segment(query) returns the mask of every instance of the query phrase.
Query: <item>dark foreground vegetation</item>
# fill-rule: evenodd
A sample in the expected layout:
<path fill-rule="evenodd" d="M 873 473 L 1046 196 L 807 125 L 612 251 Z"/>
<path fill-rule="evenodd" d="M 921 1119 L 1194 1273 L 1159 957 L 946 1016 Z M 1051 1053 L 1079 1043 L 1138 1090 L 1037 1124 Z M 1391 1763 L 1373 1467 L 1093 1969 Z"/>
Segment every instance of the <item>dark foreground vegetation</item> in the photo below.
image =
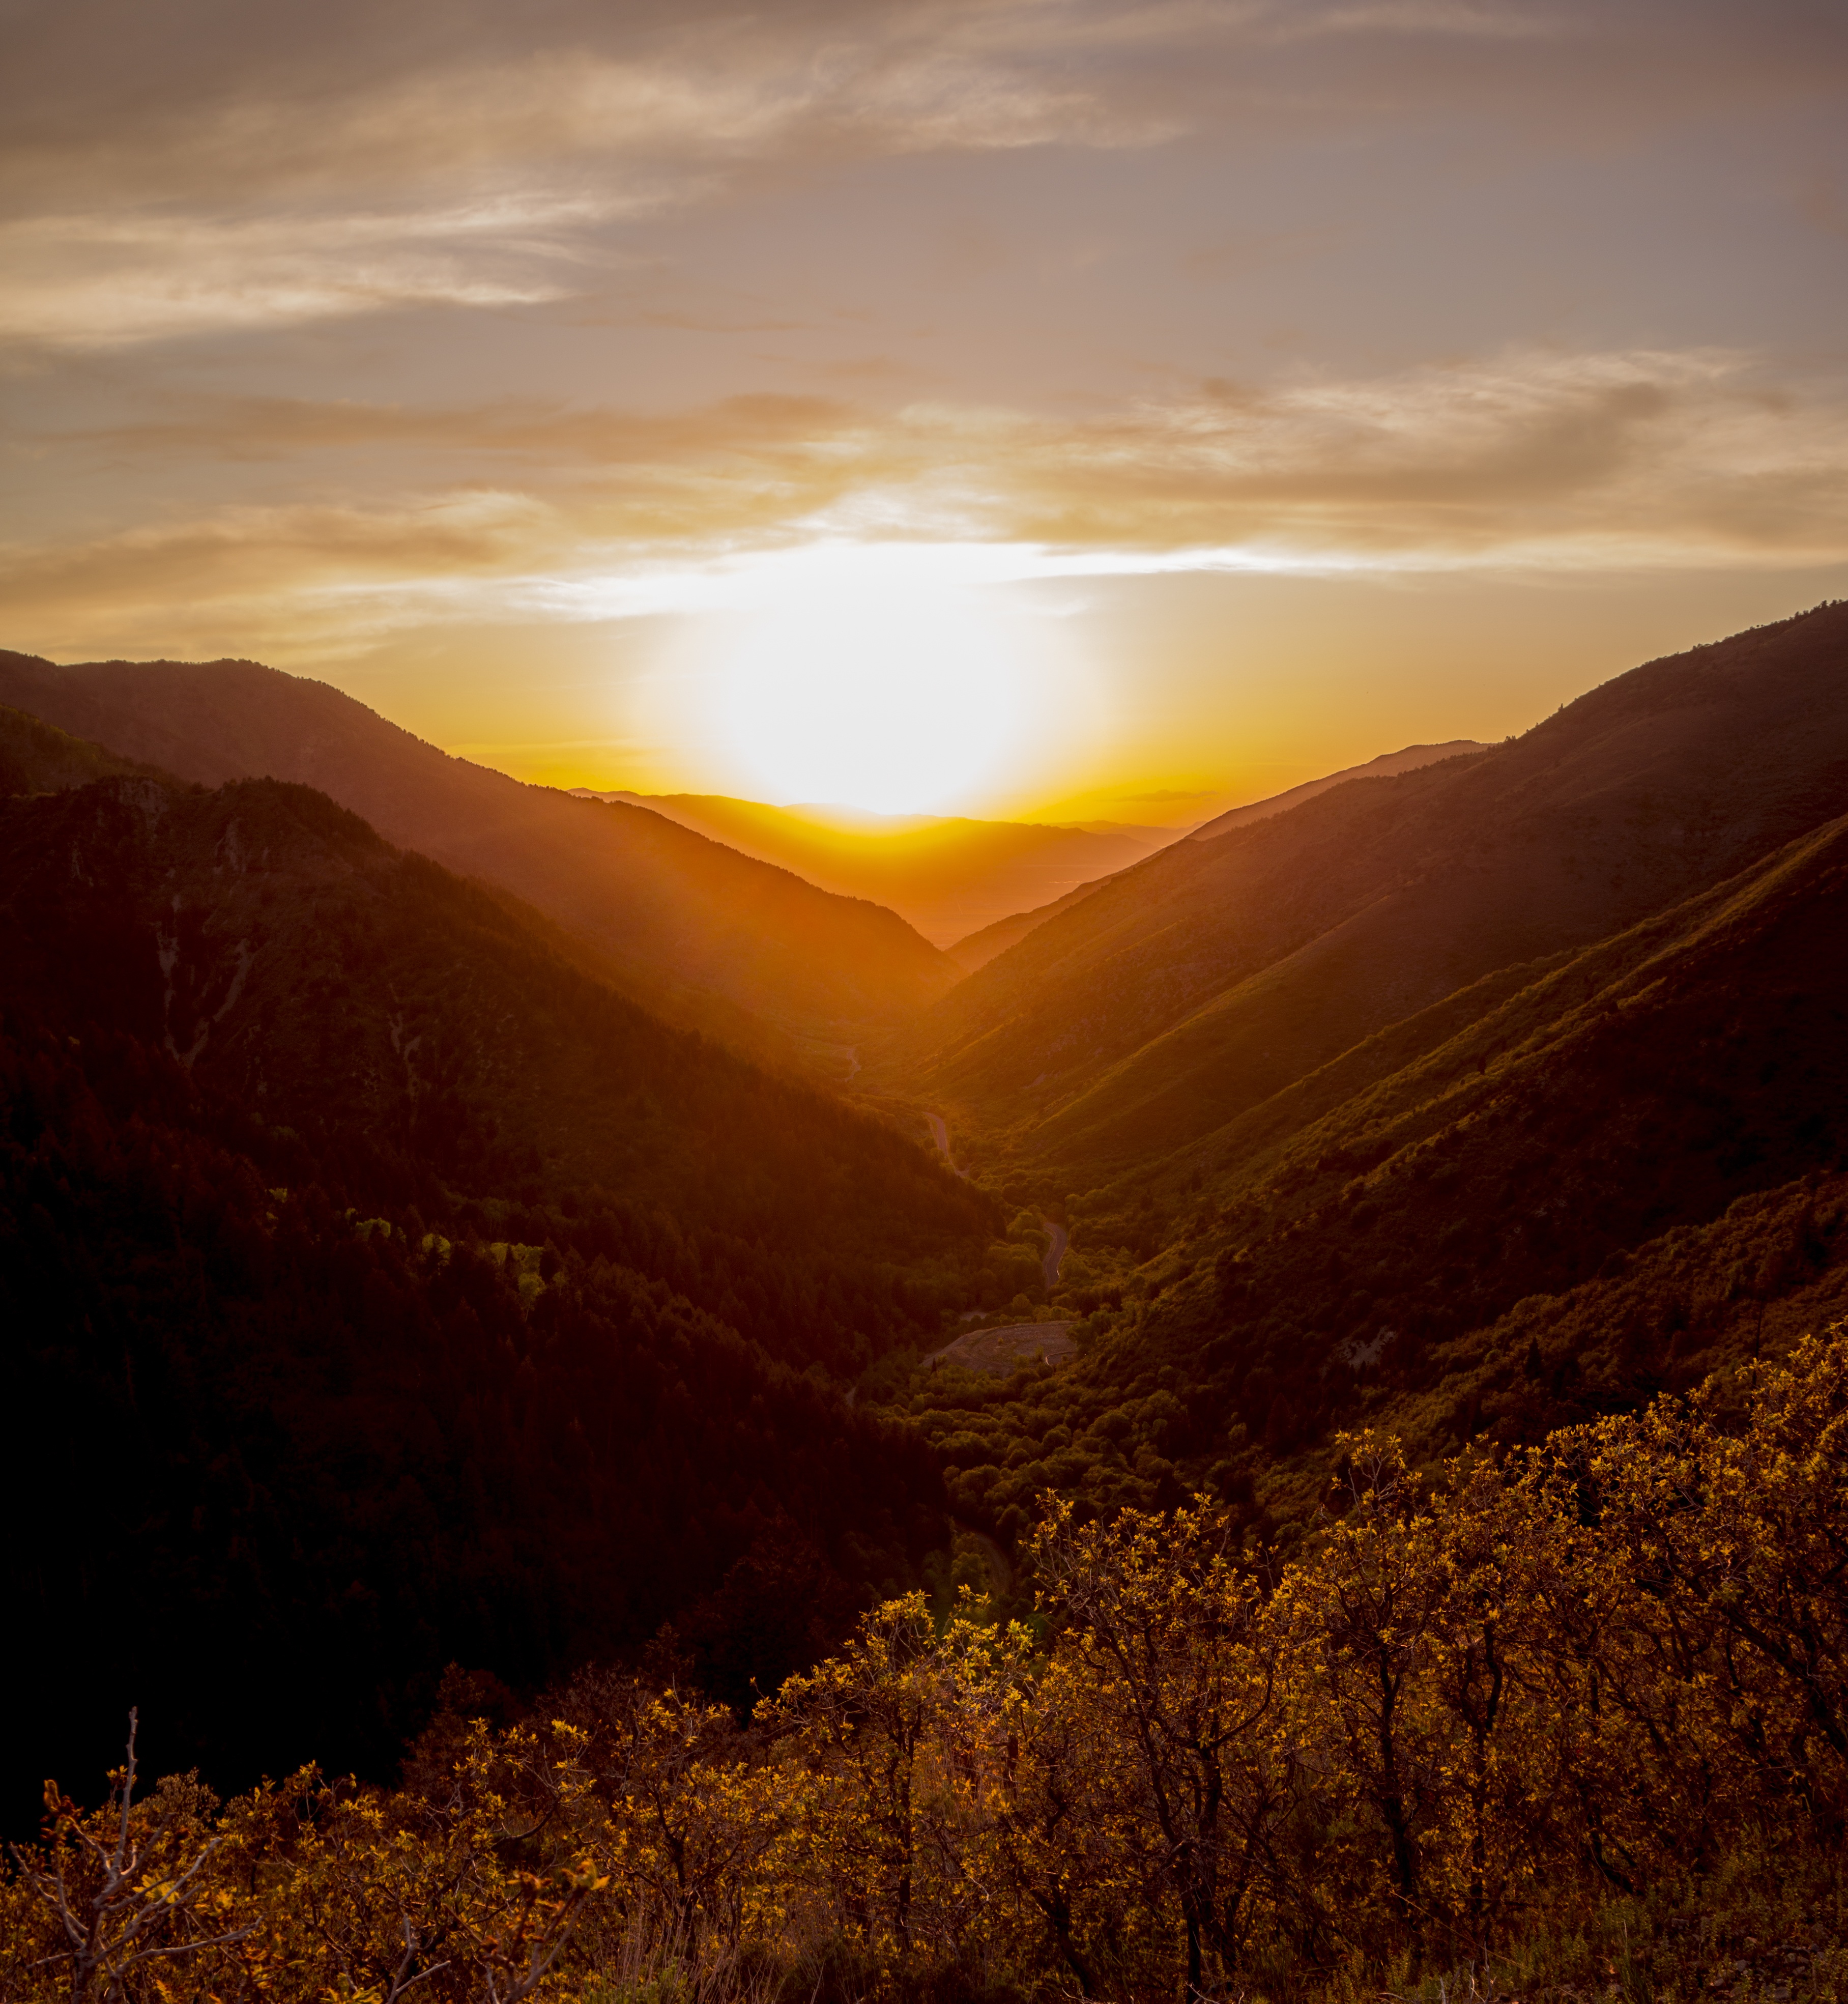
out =
<path fill-rule="evenodd" d="M 186 1777 L 88 1813 L 47 1784 L 44 1842 L 19 1854 L 5 1888 L 0 1980 L 9 1996 L 439 1999 L 1225 1999 L 1542 1995 L 1838 1996 L 1848 1981 L 1840 1864 L 1848 1777 L 1848 1346 L 1839 1333 L 1692 1395 L 1552 1435 L 1537 1452 L 1456 1459 L 1427 1482 L 1377 1436 L 1345 1438 L 1324 1518 L 1300 1560 L 1274 1575 L 1245 1564 L 1212 1505 L 1082 1525 L 1058 1509 L 1033 1541 L 1039 1600 L 1030 1623 L 992 1624 L 974 1599 L 940 1624 L 916 1595 L 881 1606 L 845 1649 L 761 1704 L 749 1726 L 670 1684 L 587 1674 L 509 1726 L 446 1715 L 423 1736 L 396 1791 L 363 1789 L 308 1770 L 223 1804 Z"/>

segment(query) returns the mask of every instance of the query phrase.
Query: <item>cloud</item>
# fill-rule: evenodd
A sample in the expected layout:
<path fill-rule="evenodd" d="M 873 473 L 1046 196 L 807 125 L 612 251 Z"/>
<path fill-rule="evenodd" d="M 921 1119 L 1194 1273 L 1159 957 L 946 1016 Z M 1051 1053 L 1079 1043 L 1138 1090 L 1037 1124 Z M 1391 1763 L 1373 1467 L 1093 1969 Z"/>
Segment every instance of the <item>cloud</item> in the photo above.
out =
<path fill-rule="evenodd" d="M 1695 108 L 1817 99 L 1848 75 L 1848 38 L 1797 0 L 919 0 L 905 6 L 825 1 L 748 14 L 702 4 L 604 6 L 563 0 L 536 16 L 478 0 L 382 9 L 338 0 L 310 9 L 212 0 L 86 0 L 83 6 L 30 5 L 0 86 L 1 247 L 12 272 L 0 339 L 86 345 L 362 313 L 408 303 L 488 307 L 555 298 L 610 261 L 608 233 L 639 215 L 726 194 L 764 163 L 810 165 L 915 153 L 1151 146 L 1192 133 L 1223 145 L 1357 132 L 1437 111 L 1524 128 L 1550 142 L 1599 128 L 1631 143 L 1650 121 Z"/>
<path fill-rule="evenodd" d="M 0 298 L 0 338 L 75 349 L 116 347 L 201 331 L 303 322 L 393 307 L 440 303 L 481 307 L 532 303 L 562 296 L 562 234 L 585 219 L 585 203 L 501 201 L 436 211 L 228 219 L 159 212 L 49 215 L 0 225 L 0 257 L 10 275 Z"/>
<path fill-rule="evenodd" d="M 1811 565 L 1848 559 L 1848 388 L 1829 381 L 1769 391 L 1747 356 L 1707 350 L 1582 355 L 1531 351 L 1366 380 L 1307 375 L 1275 385 L 1203 384 L 1076 421 L 992 408 L 931 405 L 877 411 L 835 398 L 741 397 L 653 418 L 520 400 L 425 410 L 282 399 L 193 399 L 155 420 L 88 433 L 89 448 L 153 470 L 233 454 L 397 471 L 422 482 L 365 503 L 219 507 L 187 520 L 0 551 L 0 586 L 18 640 L 57 650 L 119 633 L 141 650 L 210 629 L 239 648 L 327 651 L 394 626 L 455 617 L 602 618 L 713 605 L 826 545 L 859 544 L 895 572 L 982 580 L 1216 569 L 1360 571 Z"/>

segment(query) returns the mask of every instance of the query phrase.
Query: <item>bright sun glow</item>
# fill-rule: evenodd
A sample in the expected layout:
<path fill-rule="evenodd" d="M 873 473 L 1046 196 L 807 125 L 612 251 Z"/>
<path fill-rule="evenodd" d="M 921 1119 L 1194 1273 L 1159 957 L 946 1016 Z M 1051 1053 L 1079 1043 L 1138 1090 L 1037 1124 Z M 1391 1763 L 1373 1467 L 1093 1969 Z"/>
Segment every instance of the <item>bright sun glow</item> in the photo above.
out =
<path fill-rule="evenodd" d="M 1023 665 L 1007 635 L 969 595 L 947 588 L 837 579 L 833 586 L 766 606 L 728 625 L 716 674 L 708 685 L 714 713 L 707 719 L 754 790 L 776 801 L 835 803 L 891 814 L 940 809 L 986 776 L 1017 738 L 1024 708 Z"/>

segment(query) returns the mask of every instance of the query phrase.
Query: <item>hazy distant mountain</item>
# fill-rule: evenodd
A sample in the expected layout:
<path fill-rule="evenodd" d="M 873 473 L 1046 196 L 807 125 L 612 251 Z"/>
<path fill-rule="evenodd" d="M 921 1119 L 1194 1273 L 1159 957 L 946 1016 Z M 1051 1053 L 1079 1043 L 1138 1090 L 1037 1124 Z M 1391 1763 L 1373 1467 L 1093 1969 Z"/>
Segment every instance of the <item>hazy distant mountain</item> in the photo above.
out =
<path fill-rule="evenodd" d="M 1188 839 L 1202 842 L 1290 809 L 1350 780 L 1365 777 L 1388 777 L 1489 748 L 1478 741 L 1460 739 L 1440 744 L 1412 746 L 1307 782 L 1263 800 L 1230 810 L 1194 829 Z"/>
<path fill-rule="evenodd" d="M 1038 926 L 1077 905 L 1110 879 L 1103 878 L 1080 885 L 1056 900 L 1037 909 L 1012 914 L 957 942 L 947 949 L 949 955 L 966 973 L 973 973 L 1019 942 Z"/>
<path fill-rule="evenodd" d="M 207 784 L 267 776 L 315 786 L 362 816 L 390 839 L 516 893 L 597 950 L 611 972 L 656 1006 L 674 1006 L 676 990 L 700 991 L 803 1032 L 891 1021 L 912 1012 L 953 985 L 959 970 L 889 910 L 832 895 L 635 807 L 578 799 L 448 756 L 331 687 L 243 661 L 103 663 L 59 667 L 35 657 L 0 653 L 0 700 L 126 755 Z"/>
<path fill-rule="evenodd" d="M 1184 842 L 1132 867 L 1032 932 L 953 992 L 909 1037 L 911 1084 L 1022 1160 L 1062 1165 L 1076 1187 L 1195 1142 L 1370 1035 L 1501 967 L 1589 942 L 1719 880 L 1848 805 L 1848 606 L 1835 605 L 1626 674 L 1510 743 L 1390 777 L 1349 780 L 1286 811 L 1207 840 Z"/>
<path fill-rule="evenodd" d="M 1075 886 L 1113 873 L 1178 839 L 1182 832 L 1109 823 L 1081 828 L 943 817 L 880 815 L 823 806 L 775 807 L 719 796 L 638 794 L 621 792 L 587 796 L 645 807 L 744 853 L 790 870 L 826 890 L 886 905 L 941 948 L 1012 914 L 1063 896 Z"/>

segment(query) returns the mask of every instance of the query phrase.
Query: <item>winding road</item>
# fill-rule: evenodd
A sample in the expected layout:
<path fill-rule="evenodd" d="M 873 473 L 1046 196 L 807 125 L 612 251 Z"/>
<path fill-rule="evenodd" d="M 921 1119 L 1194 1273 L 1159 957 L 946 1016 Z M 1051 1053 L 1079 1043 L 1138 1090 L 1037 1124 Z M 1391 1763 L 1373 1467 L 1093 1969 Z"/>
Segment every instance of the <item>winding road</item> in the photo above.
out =
<path fill-rule="evenodd" d="M 1042 1274 L 1048 1291 L 1055 1287 L 1069 1240 L 1068 1230 L 1041 1213 L 1039 1220 L 1049 1235 L 1049 1245 L 1041 1260 Z M 938 1113 L 926 1112 L 923 1116 L 937 1148 L 954 1173 L 967 1180 L 968 1173 L 957 1168 L 952 1158 L 947 1120 Z"/>
<path fill-rule="evenodd" d="M 1045 1284 L 1049 1291 L 1056 1285 L 1062 1260 L 1069 1242 L 1068 1231 L 1042 1214 L 1041 1221 L 1050 1235 L 1050 1244 L 1042 1259 L 1041 1263 Z"/>

